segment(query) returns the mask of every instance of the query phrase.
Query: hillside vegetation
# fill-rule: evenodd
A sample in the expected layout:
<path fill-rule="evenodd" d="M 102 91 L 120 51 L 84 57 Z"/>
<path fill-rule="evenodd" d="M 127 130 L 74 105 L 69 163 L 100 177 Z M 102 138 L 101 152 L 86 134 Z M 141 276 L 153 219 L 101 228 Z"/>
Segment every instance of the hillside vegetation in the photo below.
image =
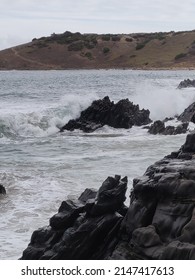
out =
<path fill-rule="evenodd" d="M 0 51 L 0 70 L 4 70 L 19 69 L 23 70 L 27 69 L 31 70 L 36 69 L 100 69 L 119 68 L 142 69 L 185 69 L 183 68 L 195 69 L 195 30 L 191 31 L 175 32 L 144 33 L 130 34 L 82 34 L 78 32 L 74 33 L 67 31 L 61 34 L 53 34 L 47 37 L 35 38 L 29 43 Z"/>

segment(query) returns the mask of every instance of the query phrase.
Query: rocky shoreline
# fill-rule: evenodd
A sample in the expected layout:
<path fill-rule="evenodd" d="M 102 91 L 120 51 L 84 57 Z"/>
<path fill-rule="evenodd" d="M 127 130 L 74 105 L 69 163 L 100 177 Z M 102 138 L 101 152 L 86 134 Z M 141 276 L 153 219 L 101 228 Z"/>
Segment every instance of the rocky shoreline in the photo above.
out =
<path fill-rule="evenodd" d="M 148 167 L 144 175 L 134 179 L 130 194 L 130 206 L 125 204 L 128 181 L 127 177 L 121 178 L 120 174 L 106 179 L 98 190 L 87 189 L 76 199 L 63 201 L 55 215 L 51 217 L 48 225 L 33 232 L 29 245 L 24 251 L 20 259 L 25 260 L 89 260 L 93 259 L 120 260 L 140 259 L 149 260 L 173 259 L 178 260 L 195 260 L 195 254 L 195 130 L 186 136 L 186 141 L 179 150 L 174 152 Z M 126 98 L 115 103 L 106 96 L 102 99 L 96 100 L 86 109 L 82 111 L 80 117 L 75 120 L 71 120 L 60 129 L 59 131 L 79 129 L 89 133 L 105 125 L 109 125 L 115 128 L 130 128 L 134 125 L 140 126 L 147 125 L 148 132 L 152 134 L 173 135 L 187 132 L 189 122 L 195 123 L 195 103 L 192 104 L 176 119 L 182 123 L 175 127 L 164 124 L 172 119 L 167 118 L 163 121 L 158 120 L 151 124 L 150 111 L 146 109 L 141 109 Z M 5 188 L 0 184 L 0 194 L 6 194 Z"/>
<path fill-rule="evenodd" d="M 108 177 L 101 186 L 98 192 L 88 189 L 75 201 L 68 200 L 63 201 L 59 209 L 58 213 L 51 218 L 49 226 L 39 229 L 32 234 L 30 243 L 24 251 L 21 260 L 34 259 L 112 259 L 118 260 L 141 259 L 172 259 L 191 260 L 195 259 L 195 151 L 195 132 L 187 135 L 186 141 L 182 147 L 177 151 L 172 153 L 161 160 L 150 166 L 142 177 L 134 179 L 133 186 L 130 196 L 131 197 L 129 208 L 124 205 L 126 189 L 127 189 L 127 178 L 121 178 L 120 176 Z"/>
<path fill-rule="evenodd" d="M 153 123 L 150 117 L 150 111 L 147 109 L 140 109 L 138 105 L 133 104 L 129 99 L 123 99 L 114 104 L 107 95 L 102 99 L 93 101 L 91 105 L 87 109 L 83 110 L 78 118 L 69 120 L 65 125 L 61 127 L 60 132 L 64 132 L 65 130 L 72 131 L 76 129 L 79 129 L 86 133 L 90 133 L 106 125 L 115 128 L 123 128 L 128 129 L 135 125 L 136 126 L 148 125 L 143 128 L 149 130 L 147 131 L 151 134 L 173 135 L 186 133 L 188 130 L 189 122 L 194 122 L 195 108 L 195 103 L 191 104 L 181 115 L 177 117 L 177 120 L 182 122 L 181 124 L 177 125 L 177 127 L 165 124 L 171 119 L 167 117 L 164 121 L 158 120 Z"/>

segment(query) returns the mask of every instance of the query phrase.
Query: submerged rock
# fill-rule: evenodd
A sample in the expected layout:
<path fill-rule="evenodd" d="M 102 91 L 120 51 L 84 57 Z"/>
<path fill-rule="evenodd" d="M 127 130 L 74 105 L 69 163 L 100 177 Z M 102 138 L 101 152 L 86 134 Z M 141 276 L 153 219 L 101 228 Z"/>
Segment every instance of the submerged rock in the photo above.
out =
<path fill-rule="evenodd" d="M 185 79 L 183 82 L 182 80 L 178 86 L 179 89 L 191 87 L 195 87 L 195 80 Z"/>
<path fill-rule="evenodd" d="M 6 191 L 3 185 L 1 183 L 0 185 L 0 194 L 6 194 Z"/>
<path fill-rule="evenodd" d="M 62 132 L 65 130 L 73 131 L 75 129 L 80 129 L 86 132 L 92 132 L 101 127 L 107 125 L 116 128 L 126 128 L 126 129 L 130 128 L 134 125 L 141 126 L 150 123 L 151 121 L 149 117 L 150 111 L 144 109 L 140 110 L 138 105 L 135 105 L 127 99 L 121 100 L 115 104 L 114 102 L 110 100 L 108 96 L 107 96 L 102 99 L 96 100 L 86 109 L 82 111 L 80 117 L 74 120 L 70 120 L 67 124 L 63 126 L 60 130 Z"/>
<path fill-rule="evenodd" d="M 154 134 L 154 135 L 158 134 L 162 134 L 163 133 L 165 129 L 165 125 L 164 122 L 163 122 L 159 120 L 156 121 L 150 126 L 148 131 L 150 134 Z"/>
<path fill-rule="evenodd" d="M 125 194 L 127 186 L 127 177 L 121 179 L 121 176 L 108 177 L 97 192 L 87 189 L 80 197 L 77 201 L 67 201 L 63 202 L 59 209 L 59 212 L 50 219 L 50 226 L 38 230 L 33 233 L 30 244 L 23 253 L 22 259 L 118 259 L 147 259 L 151 260 L 170 259 L 195 260 L 195 144 L 195 132 L 188 135 L 184 144 L 178 151 L 174 152 L 147 168 L 145 174 L 141 177 L 134 179 L 130 197 L 130 204 L 128 208 L 124 206 Z"/>
<path fill-rule="evenodd" d="M 165 123 L 163 121 L 157 120 L 149 127 L 148 131 L 150 134 L 154 134 L 154 135 L 158 134 L 167 135 L 173 135 L 182 134 L 187 132 L 189 123 L 187 122 L 181 124 L 176 127 L 172 126 L 165 126 Z"/>

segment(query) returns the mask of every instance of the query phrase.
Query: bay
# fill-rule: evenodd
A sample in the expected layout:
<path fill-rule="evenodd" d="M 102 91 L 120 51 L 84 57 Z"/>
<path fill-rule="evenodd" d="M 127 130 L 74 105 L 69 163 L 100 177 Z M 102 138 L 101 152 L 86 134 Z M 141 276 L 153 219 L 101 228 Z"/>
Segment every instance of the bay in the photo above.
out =
<path fill-rule="evenodd" d="M 186 135 L 167 136 L 149 135 L 146 130 L 136 126 L 129 130 L 104 127 L 90 134 L 79 131 L 59 133 L 59 128 L 71 118 L 77 117 L 83 109 L 90 105 L 93 100 L 101 98 L 108 95 L 113 102 L 127 97 L 141 108 L 149 109 L 153 120 L 162 119 L 180 114 L 189 104 L 195 101 L 195 89 L 178 90 L 177 87 L 180 81 L 187 78 L 194 79 L 194 71 L 167 71 L 99 70 L 68 70 L 64 71 L 0 71 L 0 181 L 5 187 L 7 192 L 6 196 L 0 196 L 0 259 L 18 259 L 29 242 L 32 232 L 38 228 L 47 225 L 51 216 L 56 213 L 62 201 L 73 196 L 79 196 L 81 192 L 90 187 L 98 189 L 107 177 L 115 175 L 128 176 L 129 186 L 126 204 L 130 203 L 128 198 L 134 177 L 143 175 L 147 167 L 171 152 L 178 149 L 185 141 Z"/>

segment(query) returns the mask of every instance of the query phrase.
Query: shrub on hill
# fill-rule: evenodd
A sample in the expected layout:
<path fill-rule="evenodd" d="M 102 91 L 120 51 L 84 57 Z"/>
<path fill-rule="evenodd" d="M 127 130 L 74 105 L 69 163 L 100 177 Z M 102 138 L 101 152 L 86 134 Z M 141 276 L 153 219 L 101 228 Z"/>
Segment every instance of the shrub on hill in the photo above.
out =
<path fill-rule="evenodd" d="M 96 44 L 92 42 L 88 41 L 85 41 L 84 44 L 87 49 L 93 49 L 94 48 Z"/>
<path fill-rule="evenodd" d="M 86 57 L 90 60 L 94 59 L 93 58 L 92 53 L 90 52 L 86 52 L 85 54 L 85 58 Z"/>
<path fill-rule="evenodd" d="M 112 38 L 112 41 L 120 41 L 121 38 L 119 36 L 115 35 L 114 35 L 110 38 Z"/>
<path fill-rule="evenodd" d="M 75 42 L 69 45 L 68 47 L 68 51 L 81 51 L 82 50 L 84 46 L 83 41 L 77 41 L 79 42 Z"/>
<path fill-rule="evenodd" d="M 109 35 L 102 35 L 101 38 L 103 41 L 110 41 L 111 36 Z"/>
<path fill-rule="evenodd" d="M 146 43 L 144 42 L 140 43 L 137 43 L 136 48 L 136 50 L 139 50 L 145 47 Z"/>
<path fill-rule="evenodd" d="M 175 60 L 176 60 L 186 57 L 187 54 L 185 53 L 179 53 L 179 54 L 175 56 Z"/>
<path fill-rule="evenodd" d="M 128 42 L 132 42 L 133 40 L 134 39 L 128 37 L 124 39 Z"/>
<path fill-rule="evenodd" d="M 39 48 L 43 48 L 48 47 L 48 44 L 44 41 L 39 41 L 35 43 L 36 44 L 33 44 Z"/>
<path fill-rule="evenodd" d="M 103 53 L 106 54 L 110 52 L 110 49 L 108 47 L 104 47 L 103 49 Z"/>

